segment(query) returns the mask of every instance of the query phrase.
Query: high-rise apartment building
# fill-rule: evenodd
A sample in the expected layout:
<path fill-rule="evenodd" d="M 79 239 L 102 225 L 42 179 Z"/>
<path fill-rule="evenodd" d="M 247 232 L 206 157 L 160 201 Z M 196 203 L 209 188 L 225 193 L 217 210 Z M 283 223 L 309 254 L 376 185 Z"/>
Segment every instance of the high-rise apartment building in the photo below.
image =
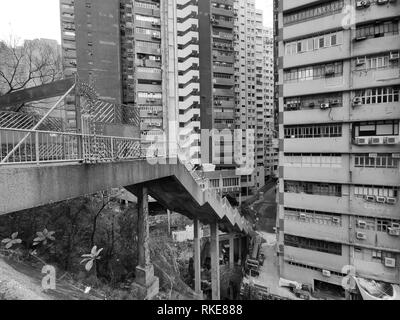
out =
<path fill-rule="evenodd" d="M 338 0 L 330 1 L 311 1 L 286 0 L 278 2 L 278 27 L 277 32 L 279 76 L 279 196 L 278 249 L 281 277 L 310 285 L 315 289 L 330 288 L 343 294 L 342 281 L 348 268 L 354 268 L 358 277 L 391 283 L 400 283 L 400 206 L 399 201 L 400 173 L 399 169 L 400 147 L 399 123 L 400 119 L 400 84 L 399 63 L 400 41 L 399 29 L 400 3 L 388 0 L 370 1 Z"/>
<path fill-rule="evenodd" d="M 243 187 L 257 188 L 262 186 L 266 175 L 264 159 L 266 154 L 270 119 L 266 114 L 272 105 L 272 88 L 269 70 L 272 66 L 270 34 L 263 26 L 262 12 L 254 8 L 254 1 L 248 1 L 249 10 L 242 11 L 244 18 L 239 21 L 234 19 L 234 0 L 176 0 L 172 1 L 124 0 L 105 1 L 95 0 L 80 1 L 60 0 L 62 23 L 64 68 L 67 76 L 77 71 L 81 79 L 94 85 L 102 99 L 140 108 L 142 138 L 146 139 L 160 130 L 167 132 L 168 141 L 177 139 L 180 147 L 186 151 L 192 165 L 203 163 L 215 163 L 217 172 L 208 174 L 212 187 L 238 191 L 241 182 L 235 171 L 239 165 L 234 158 L 234 146 L 232 138 L 219 137 L 213 140 L 212 135 L 220 135 L 222 131 L 232 133 L 234 129 L 252 129 L 256 132 L 258 149 L 255 154 L 246 144 L 246 132 L 243 133 L 243 157 L 250 157 L 259 164 L 253 175 L 242 177 Z M 235 79 L 235 50 L 241 50 L 241 45 L 234 45 L 235 36 L 244 40 L 249 47 L 244 54 L 245 63 L 249 62 L 254 73 L 247 71 Z M 239 77 L 247 91 L 247 82 L 251 81 L 249 92 L 250 98 L 244 95 L 244 111 L 248 113 L 237 126 L 238 106 L 235 102 L 235 84 Z M 70 97 L 69 104 L 72 125 L 75 118 L 73 113 L 74 101 Z M 241 33 L 236 35 L 234 27 L 240 21 Z"/>
<path fill-rule="evenodd" d="M 254 130 L 255 138 L 255 148 L 254 157 L 255 169 L 253 173 L 249 178 L 243 179 L 242 186 L 258 189 L 264 185 L 265 177 L 270 174 L 270 159 L 271 147 L 269 143 L 272 130 L 273 122 L 272 110 L 273 108 L 273 43 L 272 30 L 263 26 L 263 11 L 256 9 L 254 0 L 234 0 L 235 22 L 235 111 L 236 129 L 247 130 Z M 246 147 L 244 142 L 243 155 L 246 156 Z"/>
<path fill-rule="evenodd" d="M 176 140 L 177 113 L 177 104 L 178 98 L 177 89 L 175 56 L 177 51 L 174 16 L 170 17 L 177 10 L 170 2 L 117 0 L 111 1 L 89 0 L 84 1 L 60 0 L 64 72 L 67 77 L 78 71 L 80 79 L 94 86 L 102 99 L 115 103 L 138 107 L 141 115 L 141 134 L 144 139 L 163 129 L 168 138 L 172 134 Z M 69 122 L 74 126 L 75 117 L 74 112 L 75 104 L 72 98 L 68 98 L 67 111 L 70 115 Z"/>
<path fill-rule="evenodd" d="M 234 23 L 233 0 L 203 0 L 198 2 L 199 8 L 199 30 L 200 52 L 200 87 L 201 129 L 207 129 L 228 130 L 233 131 L 234 127 L 234 111 L 235 107 L 234 94 L 234 63 L 235 59 L 234 52 L 233 33 Z M 202 150 L 201 154 L 203 163 L 216 163 L 217 169 L 224 168 L 235 168 L 233 156 L 233 141 L 221 141 L 214 144 L 202 138 Z"/>
<path fill-rule="evenodd" d="M 201 114 L 200 113 L 200 64 L 199 53 L 200 49 L 199 45 L 199 12 L 197 0 L 177 0 L 177 31 L 178 53 L 178 71 L 179 93 L 179 142 L 181 147 L 187 149 L 189 153 L 188 158 L 193 165 L 200 164 L 201 151 L 200 148 L 201 144 L 200 123 Z"/>

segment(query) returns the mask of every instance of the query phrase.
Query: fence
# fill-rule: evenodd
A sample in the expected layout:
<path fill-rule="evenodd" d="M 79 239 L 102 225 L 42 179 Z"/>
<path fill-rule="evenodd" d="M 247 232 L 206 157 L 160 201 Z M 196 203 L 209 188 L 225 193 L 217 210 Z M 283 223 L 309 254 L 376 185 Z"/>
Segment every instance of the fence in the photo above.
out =
<path fill-rule="evenodd" d="M 51 131 L 46 131 L 9 128 L 0 128 L 0 160 L 1 164 L 13 164 L 30 163 L 53 162 L 78 161 L 95 162 L 113 161 L 120 160 L 139 159 L 145 157 L 145 151 L 142 147 L 140 139 L 121 137 L 101 136 L 89 135 Z"/>

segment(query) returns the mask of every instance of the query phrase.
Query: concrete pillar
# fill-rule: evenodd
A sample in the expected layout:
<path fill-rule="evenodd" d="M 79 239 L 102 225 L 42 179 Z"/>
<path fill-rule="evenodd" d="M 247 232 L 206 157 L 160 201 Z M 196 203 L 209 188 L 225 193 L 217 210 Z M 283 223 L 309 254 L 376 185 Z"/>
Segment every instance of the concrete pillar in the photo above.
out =
<path fill-rule="evenodd" d="M 214 222 L 210 224 L 210 244 L 211 266 L 211 278 L 212 296 L 212 300 L 220 300 L 220 276 L 219 253 L 219 241 L 218 226 L 218 222 Z"/>
<path fill-rule="evenodd" d="M 234 265 L 234 243 L 235 241 L 234 236 L 231 236 L 229 239 L 229 263 L 232 268 Z"/>
<path fill-rule="evenodd" d="M 171 211 L 167 209 L 167 213 L 168 227 L 168 234 L 170 237 L 171 233 Z"/>
<path fill-rule="evenodd" d="M 148 191 L 146 187 L 140 186 L 138 194 L 138 223 L 137 227 L 138 233 L 138 265 L 136 268 L 136 274 L 135 283 L 139 286 L 141 299 L 150 299 L 159 293 L 159 279 L 154 276 L 154 268 L 150 261 L 149 236 L 149 227 L 148 218 L 149 214 L 148 205 Z"/>
<path fill-rule="evenodd" d="M 238 239 L 238 265 L 241 265 L 242 263 L 242 239 L 240 236 Z"/>
<path fill-rule="evenodd" d="M 201 295 L 202 294 L 201 285 L 201 248 L 200 225 L 199 221 L 196 217 L 194 220 L 194 269 L 195 277 L 194 275 L 195 281 L 195 291 L 196 293 Z"/>

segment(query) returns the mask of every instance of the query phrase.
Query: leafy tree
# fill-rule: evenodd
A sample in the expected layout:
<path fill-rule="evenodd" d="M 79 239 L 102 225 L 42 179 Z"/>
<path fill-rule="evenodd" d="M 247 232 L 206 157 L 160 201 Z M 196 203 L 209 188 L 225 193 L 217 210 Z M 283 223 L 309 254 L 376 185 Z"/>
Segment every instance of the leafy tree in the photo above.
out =
<path fill-rule="evenodd" d="M 19 232 L 16 232 L 12 234 L 10 238 L 3 239 L 2 242 L 5 246 L 6 249 L 9 249 L 16 244 L 18 244 L 22 243 L 22 240 L 18 238 L 17 239 L 18 233 Z"/>
<path fill-rule="evenodd" d="M 103 249 L 104 248 L 97 250 L 97 246 L 94 246 L 92 249 L 90 254 L 84 254 L 83 253 L 82 258 L 84 258 L 81 262 L 81 264 L 86 263 L 85 266 L 86 271 L 88 271 L 89 272 L 92 268 L 95 262 L 100 259 L 100 254 Z"/>
<path fill-rule="evenodd" d="M 44 245 L 48 245 L 46 244 L 51 241 L 55 241 L 55 237 L 52 235 L 55 234 L 55 231 L 49 231 L 45 228 L 42 232 L 37 232 L 37 237 L 32 241 L 34 241 L 33 245 L 36 246 L 40 244 Z"/>

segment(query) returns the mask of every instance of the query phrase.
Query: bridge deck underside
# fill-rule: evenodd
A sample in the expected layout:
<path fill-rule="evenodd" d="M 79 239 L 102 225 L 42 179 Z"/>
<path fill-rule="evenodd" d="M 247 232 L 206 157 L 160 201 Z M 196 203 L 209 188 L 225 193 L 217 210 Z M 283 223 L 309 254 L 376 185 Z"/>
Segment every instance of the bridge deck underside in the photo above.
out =
<path fill-rule="evenodd" d="M 158 201 L 168 209 L 182 214 L 192 219 L 196 216 L 203 223 L 209 223 L 216 220 L 220 222 L 220 227 L 224 232 L 239 231 L 245 231 L 242 226 L 239 227 L 233 215 L 226 212 L 218 201 L 214 201 L 207 193 L 202 190 L 184 166 L 180 163 L 170 164 L 159 164 L 153 165 L 144 160 L 135 160 L 131 161 L 90 164 L 54 164 L 35 166 L 5 166 L 0 169 L 0 214 L 4 214 L 41 206 L 48 204 L 75 198 L 111 188 L 125 187 L 131 192 L 136 193 L 136 187 L 142 183 L 148 187 L 150 195 Z"/>

